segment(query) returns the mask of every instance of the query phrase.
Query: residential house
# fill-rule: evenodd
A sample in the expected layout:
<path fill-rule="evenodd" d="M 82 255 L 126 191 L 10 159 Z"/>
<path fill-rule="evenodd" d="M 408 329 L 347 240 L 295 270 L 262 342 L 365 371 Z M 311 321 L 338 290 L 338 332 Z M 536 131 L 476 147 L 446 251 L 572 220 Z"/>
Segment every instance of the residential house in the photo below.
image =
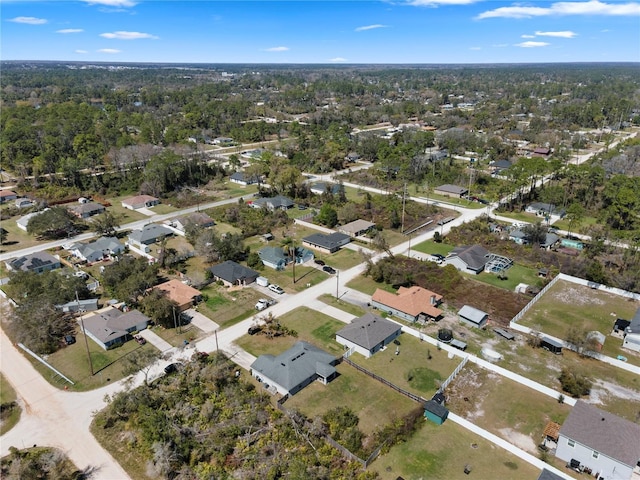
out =
<path fill-rule="evenodd" d="M 525 212 L 534 214 L 538 216 L 544 217 L 548 217 L 555 216 L 561 218 L 567 213 L 564 209 L 557 208 L 556 205 L 547 203 L 539 202 L 533 202 L 525 207 Z"/>
<path fill-rule="evenodd" d="M 194 306 L 202 300 L 202 295 L 200 291 L 176 279 L 171 280 L 155 286 L 150 290 L 157 290 L 165 293 L 168 298 L 176 303 L 178 312 L 181 312 Z"/>
<path fill-rule="evenodd" d="M 104 206 L 98 203 L 92 202 L 86 202 L 88 203 L 83 203 L 69 207 L 68 210 L 74 215 L 79 218 L 84 219 L 96 215 L 103 213 L 106 210 Z"/>
<path fill-rule="evenodd" d="M 524 245 L 529 243 L 528 237 L 526 233 L 519 229 L 513 229 L 509 234 L 509 240 L 513 241 L 518 244 L 520 245 Z"/>
<path fill-rule="evenodd" d="M 271 211 L 278 209 L 283 210 L 288 210 L 294 206 L 294 202 L 290 199 L 286 197 L 281 195 L 276 195 L 278 196 L 267 198 L 265 197 L 256 199 L 252 202 L 251 206 L 255 208 L 266 208 Z"/>
<path fill-rule="evenodd" d="M 565 477 L 557 474 L 546 468 L 543 468 L 537 479 L 538 480 L 565 480 Z"/>
<path fill-rule="evenodd" d="M 491 162 L 489 165 L 493 175 L 499 175 L 503 173 L 503 171 L 508 169 L 513 165 L 511 161 L 504 159 L 503 160 L 499 160 Z"/>
<path fill-rule="evenodd" d="M 65 313 L 88 312 L 98 310 L 98 298 L 93 299 L 75 300 L 68 302 L 64 304 L 55 305 L 55 307 Z"/>
<path fill-rule="evenodd" d="M 533 154 L 536 155 L 540 155 L 547 156 L 551 153 L 551 149 L 547 147 L 537 147 L 533 150 Z"/>
<path fill-rule="evenodd" d="M 359 236 L 364 235 L 368 232 L 375 227 L 375 223 L 360 219 L 351 222 L 346 224 L 342 226 L 338 227 L 338 231 L 347 235 L 353 238 Z"/>
<path fill-rule="evenodd" d="M 156 243 L 169 236 L 173 235 L 172 231 L 166 227 L 161 225 L 151 223 L 146 225 L 142 229 L 134 230 L 129 234 L 127 242 L 128 244 L 141 250 L 147 254 L 149 251 L 149 245 Z"/>
<path fill-rule="evenodd" d="M 442 310 L 436 307 L 442 302 L 442 296 L 438 294 L 418 286 L 413 286 L 409 288 L 400 287 L 396 293 L 391 293 L 381 289 L 377 289 L 372 296 L 372 306 L 380 310 L 408 321 L 413 322 L 417 321 L 422 323 L 430 319 L 437 320 L 442 314 Z"/>
<path fill-rule="evenodd" d="M 475 308 L 468 305 L 464 305 L 458 312 L 458 317 L 460 321 L 470 326 L 479 328 L 483 328 L 486 324 L 489 318 L 489 314 L 485 312 Z"/>
<path fill-rule="evenodd" d="M 114 306 L 109 306 L 83 318 L 82 324 L 86 335 L 97 343 L 101 347 L 106 350 L 117 345 L 124 343 L 132 338 L 133 333 L 144 329 L 148 326 L 150 319 L 146 316 L 137 310 L 123 311 Z"/>
<path fill-rule="evenodd" d="M 340 191 L 341 186 L 339 184 L 322 182 L 317 182 L 312 184 L 310 188 L 310 192 L 317 195 L 321 195 L 328 191 L 329 192 L 335 195 L 337 195 Z"/>
<path fill-rule="evenodd" d="M 434 189 L 434 193 L 440 195 L 453 198 L 461 198 L 468 193 L 468 189 L 456 185 L 446 184 L 437 187 Z"/>
<path fill-rule="evenodd" d="M 288 350 L 276 356 L 272 355 L 261 355 L 251 364 L 250 371 L 252 376 L 267 386 L 273 387 L 282 395 L 293 395 L 314 381 L 319 381 L 325 385 L 338 375 L 334 366 L 338 363 L 336 358 L 324 351 L 304 341 L 299 341 Z"/>
<path fill-rule="evenodd" d="M 83 261 L 90 263 L 96 262 L 112 256 L 120 254 L 124 251 L 124 246 L 116 237 L 100 237 L 100 238 L 92 242 L 85 244 L 77 244 L 72 251 L 72 254 Z"/>
<path fill-rule="evenodd" d="M 552 248 L 557 245 L 557 243 L 560 241 L 560 237 L 556 234 L 547 232 L 545 236 L 545 238 L 544 242 L 540 243 L 540 247 L 545 249 L 548 250 Z"/>
<path fill-rule="evenodd" d="M 571 410 L 561 427 L 555 455 L 575 468 L 579 468 L 593 475 L 597 478 L 630 480 L 640 464 L 640 425 L 598 408 L 586 402 L 578 400 Z"/>
<path fill-rule="evenodd" d="M 31 254 L 22 256 L 6 262 L 7 269 L 11 271 L 20 271 L 40 273 L 47 271 L 56 269 L 61 267 L 61 263 L 58 257 L 56 257 L 46 252 L 38 252 Z"/>
<path fill-rule="evenodd" d="M 241 171 L 235 172 L 230 176 L 230 181 L 234 183 L 246 186 L 247 185 L 257 184 L 261 183 L 261 178 L 257 175 L 248 175 Z"/>
<path fill-rule="evenodd" d="M 230 260 L 224 262 L 213 266 L 208 269 L 211 273 L 215 281 L 222 281 L 226 286 L 245 285 L 253 283 L 260 274 L 256 271 Z"/>
<path fill-rule="evenodd" d="M 480 245 L 476 245 L 472 246 L 464 246 L 458 247 L 451 251 L 444 261 L 446 265 L 454 265 L 457 269 L 466 273 L 477 274 L 483 272 L 489 259 L 489 251 Z"/>
<path fill-rule="evenodd" d="M 277 247 L 267 246 L 259 250 L 258 254 L 263 264 L 268 267 L 272 268 L 276 270 L 283 270 L 286 266 L 291 260 L 288 254 L 284 251 L 283 247 Z"/>
<path fill-rule="evenodd" d="M 213 144 L 216 145 L 223 145 L 233 143 L 233 139 L 228 137 L 218 137 L 214 139 L 213 140 Z"/>
<path fill-rule="evenodd" d="M 136 210 L 138 209 L 152 207 L 160 203 L 160 201 L 158 198 L 148 195 L 139 195 L 122 200 L 121 205 L 125 208 L 132 210 Z"/>
<path fill-rule="evenodd" d="M 330 234 L 326 234 L 316 233 L 303 238 L 303 245 L 329 254 L 338 251 L 343 246 L 347 244 L 351 241 L 351 237 L 343 233 L 337 232 Z"/>
<path fill-rule="evenodd" d="M 371 313 L 366 313 L 365 315 L 354 320 L 336 333 L 336 342 L 368 358 L 384 347 L 392 342 L 400 335 L 402 326 L 396 323 Z"/>
<path fill-rule="evenodd" d="M 17 199 L 17 194 L 14 192 L 10 190 L 0 190 L 0 203 L 3 203 Z"/>
<path fill-rule="evenodd" d="M 23 216 L 16 220 L 16 225 L 22 230 L 26 232 L 29 221 L 34 217 L 49 210 L 50 209 L 46 208 L 45 209 L 37 212 L 33 212 Z"/>
<path fill-rule="evenodd" d="M 345 158 L 345 160 L 348 162 L 354 162 L 358 161 L 361 157 L 360 155 L 354 152 L 349 152 Z"/>
<path fill-rule="evenodd" d="M 195 212 L 177 218 L 171 222 L 172 226 L 182 232 L 185 232 L 188 226 L 192 226 L 200 228 L 207 228 L 215 225 L 215 221 L 206 214 L 202 212 Z"/>
<path fill-rule="evenodd" d="M 634 316 L 629 323 L 624 329 L 624 338 L 622 346 L 625 348 L 636 351 L 636 352 L 640 352 L 640 307 L 636 312 Z"/>

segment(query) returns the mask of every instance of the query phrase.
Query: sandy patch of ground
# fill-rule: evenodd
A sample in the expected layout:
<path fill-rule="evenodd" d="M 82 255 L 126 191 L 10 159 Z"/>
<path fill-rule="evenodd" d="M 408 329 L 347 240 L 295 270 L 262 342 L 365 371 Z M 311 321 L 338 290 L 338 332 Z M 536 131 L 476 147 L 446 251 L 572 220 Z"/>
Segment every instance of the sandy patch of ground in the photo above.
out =
<path fill-rule="evenodd" d="M 499 431 L 504 438 L 521 449 L 530 452 L 537 452 L 537 448 L 535 443 L 533 439 L 527 435 L 521 433 L 514 430 L 510 428 L 504 428 L 499 430 Z"/>
<path fill-rule="evenodd" d="M 626 400 L 633 400 L 638 401 L 640 398 L 640 392 L 614 383 L 598 379 L 595 380 L 589 396 L 588 402 L 594 404 L 604 404 L 603 399 L 609 396 L 612 396 Z"/>
<path fill-rule="evenodd" d="M 554 292 L 552 298 L 557 299 L 567 304 L 580 305 L 594 304 L 597 305 L 603 305 L 605 301 L 595 296 L 590 296 L 585 294 L 585 290 L 583 288 L 579 288 L 572 286 L 562 288 L 562 291 Z"/>

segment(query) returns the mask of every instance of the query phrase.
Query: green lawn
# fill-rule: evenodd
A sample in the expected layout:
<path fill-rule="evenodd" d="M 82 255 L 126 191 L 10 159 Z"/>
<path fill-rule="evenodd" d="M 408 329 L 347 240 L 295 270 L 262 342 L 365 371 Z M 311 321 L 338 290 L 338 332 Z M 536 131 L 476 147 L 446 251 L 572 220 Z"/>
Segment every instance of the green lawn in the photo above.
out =
<path fill-rule="evenodd" d="M 452 480 L 485 479 L 506 479 L 535 480 L 539 474 L 539 470 L 510 453 L 498 447 L 449 420 L 439 426 L 427 420 L 416 433 L 404 443 L 392 447 L 390 451 L 376 459 L 370 468 L 380 475 L 381 480 L 395 480 L 401 476 L 406 479 Z M 466 465 L 471 466 L 471 472 L 468 476 L 464 471 Z"/>
<path fill-rule="evenodd" d="M 157 205 L 149 208 L 149 210 L 153 211 L 156 215 L 168 214 L 179 211 L 177 210 L 179 209 L 173 206 L 174 205 L 163 203 L 161 203 Z"/>
<path fill-rule="evenodd" d="M 175 347 L 179 347 L 185 345 L 184 341 L 192 342 L 203 336 L 203 331 L 190 324 L 179 327 L 178 329 L 174 328 L 165 328 L 161 326 L 157 326 L 153 327 L 153 332 Z"/>
<path fill-rule="evenodd" d="M 2 435 L 10 430 L 19 420 L 21 413 L 21 409 L 17 404 L 8 410 L 6 414 L 3 412 L 0 425 L 0 435 Z M 4 376 L 0 374 L 0 404 L 5 405 L 17 400 L 16 392 Z"/>
<path fill-rule="evenodd" d="M 411 247 L 415 250 L 423 253 L 432 254 L 440 254 L 445 256 L 449 254 L 455 247 L 446 243 L 437 243 L 431 240 L 428 240 Z"/>
<path fill-rule="evenodd" d="M 384 283 L 378 283 L 373 280 L 369 277 L 365 277 L 364 275 L 360 275 L 355 278 L 346 284 L 347 287 L 357 290 L 366 294 L 371 295 L 379 288 L 389 292 L 394 293 L 397 291 L 391 285 Z"/>
<path fill-rule="evenodd" d="M 598 219 L 594 217 L 590 217 L 586 216 L 588 217 L 584 217 L 578 225 L 575 222 L 571 229 L 575 232 L 581 232 L 590 226 L 598 224 Z M 563 230 L 568 231 L 570 221 L 564 218 L 553 223 L 553 227 Z"/>
<path fill-rule="evenodd" d="M 515 220 L 526 222 L 534 224 L 538 222 L 542 222 L 544 219 L 535 215 L 531 213 L 527 213 L 523 211 L 519 212 L 495 212 L 497 215 Z"/>
<path fill-rule="evenodd" d="M 505 272 L 507 278 L 503 280 L 499 278 L 496 274 L 488 272 L 483 272 L 477 275 L 473 275 L 472 278 L 477 281 L 485 283 L 511 291 L 515 290 L 516 286 L 522 283 L 532 286 L 542 286 L 543 280 L 536 275 L 539 270 L 515 264 Z"/>
<path fill-rule="evenodd" d="M 217 323 L 221 328 L 225 328 L 241 321 L 255 314 L 255 304 L 262 295 L 257 291 L 251 288 L 236 289 L 230 290 L 226 287 L 219 286 L 215 284 L 211 284 L 200 291 L 209 298 L 206 301 L 198 305 L 198 311 Z"/>
<path fill-rule="evenodd" d="M 350 303 L 340 300 L 336 299 L 334 295 L 324 294 L 319 297 L 322 302 L 351 314 L 357 317 L 363 316 L 363 315 L 368 312 L 364 309 Z"/>

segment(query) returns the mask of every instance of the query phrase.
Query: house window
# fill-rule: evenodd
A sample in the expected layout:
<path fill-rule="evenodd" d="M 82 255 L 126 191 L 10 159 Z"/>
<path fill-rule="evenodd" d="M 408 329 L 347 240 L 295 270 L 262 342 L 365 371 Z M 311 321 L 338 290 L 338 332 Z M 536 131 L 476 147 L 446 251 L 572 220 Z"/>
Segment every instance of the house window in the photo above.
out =
<path fill-rule="evenodd" d="M 570 439 L 569 439 L 567 443 L 569 447 L 572 447 L 572 449 L 575 445 L 575 441 Z"/>
<path fill-rule="evenodd" d="M 599 457 L 599 452 L 595 451 L 594 450 L 592 456 L 595 460 L 596 459 Z"/>

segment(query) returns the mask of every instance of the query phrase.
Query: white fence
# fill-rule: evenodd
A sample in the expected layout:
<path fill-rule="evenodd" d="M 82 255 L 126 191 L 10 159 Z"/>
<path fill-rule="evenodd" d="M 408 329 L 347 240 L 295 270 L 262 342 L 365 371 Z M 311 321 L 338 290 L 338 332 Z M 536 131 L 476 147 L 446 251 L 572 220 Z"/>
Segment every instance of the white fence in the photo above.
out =
<path fill-rule="evenodd" d="M 467 363 L 469 357 L 465 356 L 462 361 L 450 375 L 441 385 L 438 390 L 438 392 L 442 393 L 447 387 L 455 378 L 457 375 Z"/>

